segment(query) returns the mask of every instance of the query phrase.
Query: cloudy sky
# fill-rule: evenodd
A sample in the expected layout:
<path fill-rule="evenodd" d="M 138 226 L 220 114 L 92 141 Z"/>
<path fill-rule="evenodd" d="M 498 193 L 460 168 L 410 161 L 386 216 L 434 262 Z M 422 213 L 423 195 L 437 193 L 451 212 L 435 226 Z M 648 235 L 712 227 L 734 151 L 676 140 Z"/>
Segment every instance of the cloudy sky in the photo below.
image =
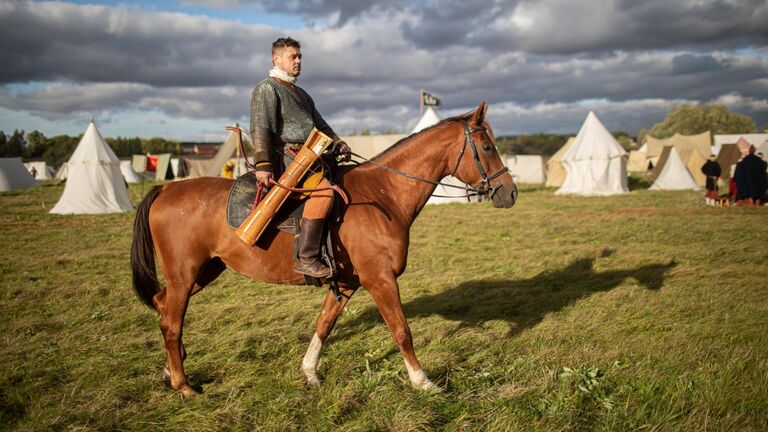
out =
<path fill-rule="evenodd" d="M 93 115 L 105 136 L 155 136 L 186 140 L 218 140 L 227 134 L 223 126 L 236 122 L 247 126 L 251 90 L 271 68 L 270 42 L 288 34 L 302 42 L 304 62 L 299 84 L 310 92 L 324 117 L 341 135 L 363 130 L 407 132 L 415 123 L 419 113 L 418 94 L 422 88 L 442 99 L 441 117 L 469 110 L 483 100 L 490 102 L 489 117 L 497 135 L 540 132 L 575 133 L 589 110 L 594 110 L 609 129 L 636 132 L 662 120 L 667 111 L 681 103 L 722 103 L 735 111 L 753 116 L 759 128 L 768 123 L 768 0 L 386 0 L 179 0 L 120 2 L 101 1 L 35 2 L 0 0 L 0 130 L 37 129 L 48 135 L 81 133 Z"/>

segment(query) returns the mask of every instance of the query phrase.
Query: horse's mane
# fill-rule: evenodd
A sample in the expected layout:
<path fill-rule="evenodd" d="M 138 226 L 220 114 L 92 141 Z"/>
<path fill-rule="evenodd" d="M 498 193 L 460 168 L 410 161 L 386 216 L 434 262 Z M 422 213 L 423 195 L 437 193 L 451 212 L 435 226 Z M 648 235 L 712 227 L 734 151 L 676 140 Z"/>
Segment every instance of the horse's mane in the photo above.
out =
<path fill-rule="evenodd" d="M 466 113 L 444 119 L 435 124 L 424 129 L 414 134 L 409 135 L 399 140 L 394 144 L 380 153 L 371 158 L 370 160 L 374 161 L 384 156 L 402 146 L 419 137 L 421 134 L 437 128 L 445 124 L 456 121 L 462 121 L 468 119 L 474 111 L 470 111 Z"/>

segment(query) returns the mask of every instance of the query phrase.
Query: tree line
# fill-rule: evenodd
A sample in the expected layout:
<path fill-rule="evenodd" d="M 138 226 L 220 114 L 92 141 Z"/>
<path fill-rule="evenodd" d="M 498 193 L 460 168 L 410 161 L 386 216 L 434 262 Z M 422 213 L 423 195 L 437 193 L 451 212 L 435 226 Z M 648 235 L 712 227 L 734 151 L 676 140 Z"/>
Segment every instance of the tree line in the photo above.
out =
<path fill-rule="evenodd" d="M 49 138 L 42 133 L 36 130 L 25 134 L 24 130 L 17 130 L 7 136 L 4 131 L 0 131 L 0 157 L 21 157 L 27 159 L 44 160 L 49 166 L 58 167 L 69 159 L 83 135 L 74 137 L 66 135 L 60 135 Z M 106 138 L 106 142 L 118 157 L 129 157 L 135 154 L 143 154 L 150 153 L 154 154 L 169 153 L 176 155 L 182 154 L 182 147 L 180 143 L 159 138 L 144 139 L 136 137 L 132 138 L 122 137 Z"/>
<path fill-rule="evenodd" d="M 641 146 L 647 135 L 660 139 L 668 138 L 677 133 L 684 135 L 694 135 L 709 131 L 713 134 L 741 134 L 754 133 L 758 131 L 754 120 L 749 116 L 730 111 L 722 104 L 703 105 L 683 104 L 674 108 L 668 113 L 663 121 L 656 124 L 648 130 L 640 129 L 636 140 L 627 133 L 622 131 L 612 132 L 615 138 L 628 151 L 633 140 Z M 500 153 L 511 154 L 550 156 L 563 146 L 570 136 L 574 136 L 575 132 L 569 135 L 545 134 L 502 136 L 497 139 L 497 146 Z M 768 124 L 763 129 L 768 132 Z"/>

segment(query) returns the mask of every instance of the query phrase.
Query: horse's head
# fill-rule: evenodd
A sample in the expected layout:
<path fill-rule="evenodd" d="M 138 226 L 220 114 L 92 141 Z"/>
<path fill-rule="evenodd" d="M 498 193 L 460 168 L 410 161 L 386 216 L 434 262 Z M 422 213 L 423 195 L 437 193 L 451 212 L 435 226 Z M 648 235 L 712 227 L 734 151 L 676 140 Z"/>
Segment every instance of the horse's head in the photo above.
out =
<path fill-rule="evenodd" d="M 492 200 L 495 208 L 510 208 L 516 203 L 518 191 L 511 175 L 503 163 L 496 147 L 493 132 L 489 124 L 485 120 L 487 108 L 486 102 L 482 102 L 476 110 L 459 118 L 458 123 L 463 125 L 461 150 L 452 174 L 461 181 L 471 186 L 482 195 Z"/>

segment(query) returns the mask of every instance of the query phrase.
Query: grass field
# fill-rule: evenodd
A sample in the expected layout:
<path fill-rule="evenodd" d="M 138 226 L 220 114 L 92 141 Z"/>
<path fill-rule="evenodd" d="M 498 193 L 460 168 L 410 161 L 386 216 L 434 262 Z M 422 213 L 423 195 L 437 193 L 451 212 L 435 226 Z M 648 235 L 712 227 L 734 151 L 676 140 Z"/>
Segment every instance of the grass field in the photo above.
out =
<path fill-rule="evenodd" d="M 253 282 L 229 271 L 192 300 L 186 323 L 187 373 L 204 394 L 186 402 L 161 381 L 164 352 L 155 314 L 138 302 L 131 287 L 129 253 L 134 213 L 99 216 L 56 216 L 47 214 L 63 190 L 52 183 L 33 190 L 0 194 L 0 338 L 0 430 L 444 430 L 765 431 L 768 421 L 768 209 L 712 208 L 700 204 L 702 193 L 637 191 L 614 198 L 557 197 L 549 190 L 523 187 L 519 203 L 511 210 L 492 209 L 488 203 L 426 207 L 413 227 L 408 269 L 400 279 L 401 294 L 419 358 L 429 377 L 446 390 L 438 395 L 412 390 L 399 353 L 369 295 L 362 288 L 351 302 L 323 350 L 319 372 L 324 384 L 319 388 L 306 388 L 300 367 L 324 294 L 322 288 L 284 287 Z M 132 199 L 139 201 L 139 188 L 131 188 Z"/>

